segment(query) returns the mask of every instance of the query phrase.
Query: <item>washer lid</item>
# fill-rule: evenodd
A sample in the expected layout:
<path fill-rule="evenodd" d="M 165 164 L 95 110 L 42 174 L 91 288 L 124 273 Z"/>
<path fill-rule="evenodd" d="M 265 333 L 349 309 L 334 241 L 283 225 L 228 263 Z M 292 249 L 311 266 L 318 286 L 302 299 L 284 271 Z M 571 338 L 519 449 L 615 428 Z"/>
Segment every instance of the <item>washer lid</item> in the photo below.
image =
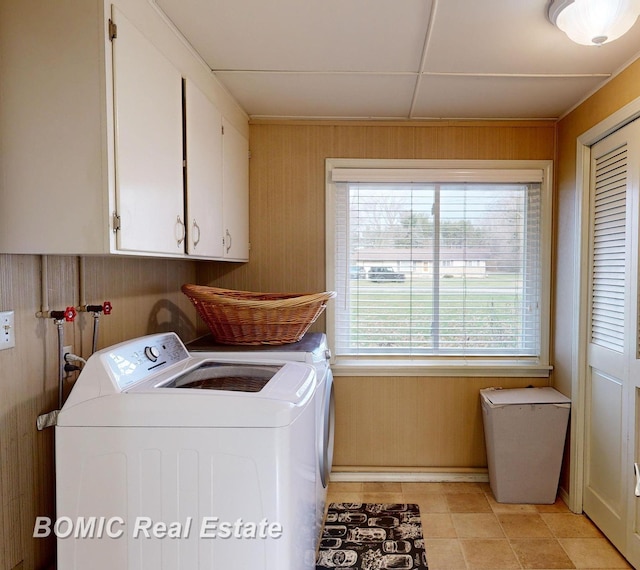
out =
<path fill-rule="evenodd" d="M 549 387 L 531 387 L 533 388 L 510 389 L 498 389 L 492 388 L 480 390 L 483 398 L 494 405 L 540 404 L 569 404 L 571 400 L 553 388 Z"/>
<path fill-rule="evenodd" d="M 273 428 L 291 425 L 308 406 L 313 404 L 317 384 L 314 367 L 306 364 L 290 362 L 282 365 L 259 392 L 224 390 L 194 389 L 187 387 L 166 387 L 185 373 L 198 368 L 204 359 L 192 358 L 192 365 L 187 369 L 169 371 L 138 384 L 123 392 L 90 398 L 70 405 L 69 399 L 59 413 L 57 426 L 61 428 L 72 426 L 95 427 L 155 427 L 244 428 Z"/>

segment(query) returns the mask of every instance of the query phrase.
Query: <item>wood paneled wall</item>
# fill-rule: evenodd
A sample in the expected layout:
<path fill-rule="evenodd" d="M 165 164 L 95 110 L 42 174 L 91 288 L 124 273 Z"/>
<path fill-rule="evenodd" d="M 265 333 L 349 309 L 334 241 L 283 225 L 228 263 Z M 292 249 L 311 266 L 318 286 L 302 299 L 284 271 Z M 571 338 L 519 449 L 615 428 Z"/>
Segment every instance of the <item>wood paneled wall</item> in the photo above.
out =
<path fill-rule="evenodd" d="M 243 265 L 199 265 L 199 282 L 247 290 L 311 292 L 325 290 L 325 158 L 477 159 L 554 159 L 556 126 L 551 122 L 501 122 L 445 121 L 420 123 L 328 122 L 278 122 L 260 121 L 250 125 L 250 218 L 251 252 L 250 263 Z M 498 385 L 506 387 L 527 386 L 530 379 L 401 377 L 393 378 L 366 378 L 340 377 L 336 379 L 337 401 L 337 420 L 335 459 L 336 469 L 368 470 L 472 468 L 486 466 L 479 396 L 479 388 Z M 323 330 L 324 321 L 319 320 L 313 330 Z"/>
<path fill-rule="evenodd" d="M 336 446 L 334 455 L 335 471 L 367 470 L 372 471 L 455 471 L 486 467 L 485 445 L 479 394 L 480 389 L 497 386 L 505 388 L 548 385 L 546 379 L 491 378 L 437 377 L 341 377 L 336 379 Z"/>
<path fill-rule="evenodd" d="M 37 570 L 51 568 L 54 561 L 54 539 L 33 539 L 32 535 L 36 515 L 54 517 L 54 429 L 36 431 L 36 416 L 58 408 L 57 369 L 57 330 L 52 320 L 35 318 L 41 307 L 41 257 L 25 255 L 0 255 L 0 310 L 15 310 L 16 348 L 0 351 L 0 570 Z M 188 341 L 195 335 L 195 314 L 189 301 L 180 292 L 180 285 L 195 280 L 196 268 L 194 262 L 121 258 L 85 258 L 84 263 L 86 302 L 95 305 L 109 299 L 113 304 L 113 314 L 100 318 L 99 348 L 141 335 L 173 329 Z M 81 266 L 79 258 L 50 256 L 47 258 L 49 306 L 55 310 L 79 303 L 79 277 Z M 65 344 L 73 345 L 75 353 L 88 358 L 92 343 L 93 317 L 83 313 L 74 324 L 64 324 Z M 72 379 L 67 384 L 67 391 L 72 386 Z"/>

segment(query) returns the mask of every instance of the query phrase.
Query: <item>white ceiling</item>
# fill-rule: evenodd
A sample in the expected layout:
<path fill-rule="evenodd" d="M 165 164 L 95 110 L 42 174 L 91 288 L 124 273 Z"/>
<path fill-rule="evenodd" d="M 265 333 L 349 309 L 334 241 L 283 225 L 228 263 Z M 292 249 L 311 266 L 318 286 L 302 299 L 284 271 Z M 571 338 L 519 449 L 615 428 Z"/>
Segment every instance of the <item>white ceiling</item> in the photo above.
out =
<path fill-rule="evenodd" d="M 549 0 L 155 0 L 156 4 L 179 29 L 251 118 L 352 118 L 359 119 L 512 118 L 554 119 L 563 115 L 640 55 L 640 22 L 623 38 L 601 47 L 577 46 L 545 18 Z"/>

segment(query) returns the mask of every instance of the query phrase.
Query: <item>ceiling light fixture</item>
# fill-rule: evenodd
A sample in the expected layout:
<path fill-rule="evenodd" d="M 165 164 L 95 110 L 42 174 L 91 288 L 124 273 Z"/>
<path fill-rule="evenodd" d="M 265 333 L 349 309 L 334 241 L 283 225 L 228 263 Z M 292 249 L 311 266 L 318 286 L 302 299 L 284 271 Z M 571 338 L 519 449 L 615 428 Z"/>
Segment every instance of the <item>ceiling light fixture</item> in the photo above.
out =
<path fill-rule="evenodd" d="M 565 32 L 570 39 L 579 44 L 599 46 L 619 38 L 631 28 L 640 14 L 640 0 L 552 0 L 548 12 L 549 20 L 560 29 Z"/>

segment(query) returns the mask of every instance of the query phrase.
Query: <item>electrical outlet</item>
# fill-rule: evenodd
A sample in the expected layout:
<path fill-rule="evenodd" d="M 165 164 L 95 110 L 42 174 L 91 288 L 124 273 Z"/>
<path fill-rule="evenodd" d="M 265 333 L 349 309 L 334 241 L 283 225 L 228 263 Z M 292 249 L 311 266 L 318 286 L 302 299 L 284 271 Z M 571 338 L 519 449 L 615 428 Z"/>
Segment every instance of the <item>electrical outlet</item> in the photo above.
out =
<path fill-rule="evenodd" d="M 67 368 L 67 366 L 71 366 L 75 363 L 67 359 L 67 354 L 73 354 L 73 345 L 64 345 L 62 354 L 64 359 L 63 366 L 65 370 L 64 378 L 69 378 L 72 374 L 72 370 Z"/>
<path fill-rule="evenodd" d="M 0 350 L 8 349 L 15 347 L 15 334 L 14 315 L 14 311 L 5 311 L 0 313 Z"/>

